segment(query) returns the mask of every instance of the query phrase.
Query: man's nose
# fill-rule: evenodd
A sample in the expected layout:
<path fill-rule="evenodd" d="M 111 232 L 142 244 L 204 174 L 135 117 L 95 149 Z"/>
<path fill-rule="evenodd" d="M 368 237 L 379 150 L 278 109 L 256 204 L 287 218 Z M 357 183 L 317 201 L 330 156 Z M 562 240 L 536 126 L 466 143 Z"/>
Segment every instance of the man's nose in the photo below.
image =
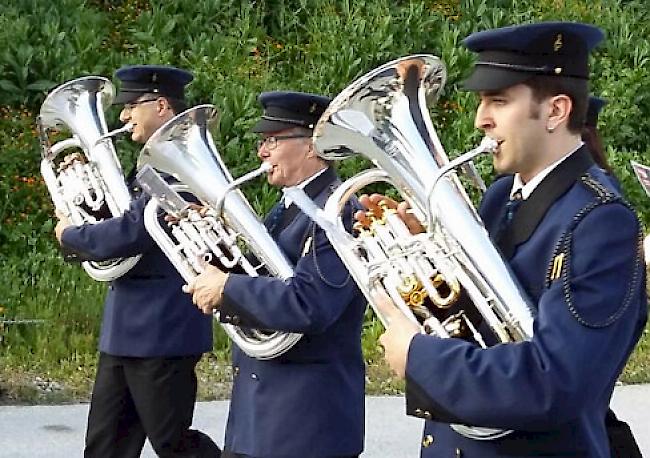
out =
<path fill-rule="evenodd" d="M 493 127 L 493 121 L 488 111 L 482 103 L 478 106 L 475 117 L 475 122 L 474 124 L 476 128 L 484 130 L 488 129 Z"/>
<path fill-rule="evenodd" d="M 130 111 L 125 108 L 123 108 L 120 113 L 119 118 L 121 122 L 125 124 L 126 123 L 129 121 L 130 117 Z"/>
<path fill-rule="evenodd" d="M 261 142 L 258 147 L 257 154 L 258 158 L 264 160 L 264 159 L 269 157 L 269 152 L 266 147 L 264 142 Z"/>

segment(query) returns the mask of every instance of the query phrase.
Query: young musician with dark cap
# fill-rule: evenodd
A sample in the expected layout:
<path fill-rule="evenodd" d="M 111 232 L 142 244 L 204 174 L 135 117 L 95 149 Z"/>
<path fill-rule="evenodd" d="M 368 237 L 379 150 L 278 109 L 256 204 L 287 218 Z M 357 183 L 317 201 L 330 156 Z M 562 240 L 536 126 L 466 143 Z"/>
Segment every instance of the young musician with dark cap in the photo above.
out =
<path fill-rule="evenodd" d="M 598 118 L 600 112 L 607 102 L 606 100 L 595 96 L 590 96 L 589 98 L 585 124 L 581 134 L 582 139 L 592 155 L 594 161 L 599 167 L 613 177 L 615 187 L 620 191 L 620 185 L 614 174 L 610 165 L 597 128 Z M 631 429 L 627 423 L 619 419 L 611 409 L 608 409 L 605 420 L 612 456 L 616 457 L 637 458 L 641 458 L 641 453 L 633 435 Z"/>
<path fill-rule="evenodd" d="M 587 112 L 585 119 L 585 123 L 581 135 L 582 139 L 589 149 L 597 165 L 610 174 L 614 171 L 609 164 L 605 150 L 597 128 L 598 117 L 601 110 L 607 102 L 602 98 L 594 96 L 589 97 Z"/>
<path fill-rule="evenodd" d="M 595 164 L 580 138 L 588 102 L 588 54 L 604 36 L 595 26 L 573 23 L 541 23 L 496 29 L 472 34 L 463 43 L 479 55 L 472 74 L 464 86 L 478 93 L 480 100 L 474 124 L 499 143 L 492 160 L 496 171 L 502 174 L 486 192 L 479 210 L 484 222 L 535 309 L 534 334 L 530 341 L 497 345 L 483 349 L 461 339 L 443 339 L 423 334 L 383 298 L 390 325 L 380 339 L 390 366 L 406 380 L 407 413 L 426 419 L 421 456 L 491 457 L 518 456 L 611 456 L 604 419 L 615 384 L 644 327 L 647 303 L 639 223 L 634 212 L 621 197 L 611 177 Z M 477 440 L 459 432 L 449 424 L 473 425 L 512 432 L 490 440 Z M 510 223 L 503 223 L 508 201 L 519 193 L 521 201 Z"/>
<path fill-rule="evenodd" d="M 130 207 L 122 216 L 110 218 L 93 225 L 73 226 L 63 219 L 56 225 L 55 233 L 69 259 L 101 261 L 115 258 L 142 255 L 138 263 L 124 275 L 111 282 L 105 303 L 99 345 L 100 353 L 88 420 L 85 457 L 139 457 L 147 437 L 159 457 L 219 457 L 220 449 L 204 434 L 191 428 L 197 385 L 195 367 L 204 352 L 212 349 L 212 319 L 200 313 L 182 290 L 183 280 L 146 231 L 143 220 L 144 207 L 149 199 L 129 183 L 133 198 Z M 144 144 L 156 130 L 185 107 L 184 88 L 193 78 L 191 73 L 174 67 L 139 65 L 120 68 L 116 74 L 122 85 L 114 103 L 123 105 L 120 117 L 121 122 L 134 124 L 131 140 Z"/>
<path fill-rule="evenodd" d="M 233 345 L 233 387 L 223 457 L 280 457 L 293 458 L 358 456 L 363 449 L 364 427 L 364 367 L 361 348 L 361 330 L 366 302 L 323 232 L 293 204 L 281 200 L 264 221 L 270 232 L 295 268 L 293 277 L 286 281 L 271 277 L 253 277 L 233 273 L 227 274 L 211 266 L 188 287 L 196 305 L 207 314 L 217 307 L 222 321 L 244 327 L 303 333 L 303 337 L 287 352 L 271 360 L 256 360 Z M 258 98 L 264 109 L 263 117 L 252 130 L 262 135 L 258 150 L 259 158 L 272 166 L 267 181 L 276 187 L 299 186 L 321 207 L 339 182 L 333 169 L 315 153 L 311 138 L 314 125 L 329 104 L 329 98 L 310 94 L 291 92 L 267 92 Z M 348 207 L 344 219 L 350 225 L 352 220 L 352 208 Z"/>

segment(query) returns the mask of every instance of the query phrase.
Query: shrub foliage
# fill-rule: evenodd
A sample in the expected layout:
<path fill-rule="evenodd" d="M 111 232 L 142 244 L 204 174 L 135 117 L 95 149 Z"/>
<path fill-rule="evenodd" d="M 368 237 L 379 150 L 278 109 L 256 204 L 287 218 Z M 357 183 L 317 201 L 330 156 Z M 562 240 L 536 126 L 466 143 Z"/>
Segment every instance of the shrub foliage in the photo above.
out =
<path fill-rule="evenodd" d="M 116 68 L 129 63 L 169 64 L 188 68 L 196 76 L 188 91 L 191 104 L 212 103 L 219 107 L 220 117 L 214 136 L 220 152 L 236 177 L 256 166 L 255 136 L 248 131 L 260 112 L 255 98 L 261 91 L 283 89 L 335 95 L 355 78 L 389 60 L 408 54 L 425 52 L 440 56 L 447 65 L 448 80 L 444 95 L 430 111 L 439 136 L 451 157 L 470 148 L 481 136 L 472 126 L 476 97 L 459 89 L 472 63 L 472 55 L 460 46 L 463 38 L 474 31 L 517 23 L 545 20 L 574 20 L 593 23 L 604 29 L 608 38 L 592 57 L 592 91 L 610 101 L 601 115 L 600 127 L 611 161 L 627 196 L 647 225 L 650 220 L 650 201 L 637 183 L 628 163 L 632 159 L 650 164 L 647 121 L 650 117 L 650 79 L 646 78 L 650 60 L 649 14 L 643 0 L 552 0 L 545 2 L 529 0 L 358 0 L 259 0 L 250 2 L 226 0 L 5 0 L 0 7 L 0 152 L 0 319 L 5 324 L 0 330 L 0 363 L 44 371 L 92 361 L 105 286 L 91 281 L 79 267 L 62 263 L 53 235 L 53 209 L 39 172 L 40 148 L 33 121 L 48 90 L 68 80 L 85 75 L 111 76 Z M 265 213 L 277 197 L 277 192 L 262 183 L 245 189 L 258 212 Z M 126 170 L 132 166 L 138 150 L 122 139 L 116 144 Z M 379 329 L 368 315 L 366 348 L 373 348 Z M 351 160 L 339 166 L 344 176 L 363 168 L 362 161 Z M 489 158 L 477 164 L 486 181 L 492 174 Z M 219 333 L 217 351 L 226 350 L 228 341 Z M 107 112 L 108 122 L 117 125 L 117 110 Z"/>

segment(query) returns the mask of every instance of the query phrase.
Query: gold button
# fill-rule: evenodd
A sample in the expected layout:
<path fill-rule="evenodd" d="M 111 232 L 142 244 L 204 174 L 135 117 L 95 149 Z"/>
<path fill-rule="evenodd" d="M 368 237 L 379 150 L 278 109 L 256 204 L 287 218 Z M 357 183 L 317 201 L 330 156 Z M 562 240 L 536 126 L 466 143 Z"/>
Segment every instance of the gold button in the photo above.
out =
<path fill-rule="evenodd" d="M 422 442 L 422 446 L 425 448 L 427 448 L 434 443 L 434 438 L 431 434 L 427 434 L 423 439 Z"/>
<path fill-rule="evenodd" d="M 416 410 L 415 408 L 414 414 L 419 417 L 422 415 L 422 410 L 418 408 Z"/>
<path fill-rule="evenodd" d="M 238 375 L 240 370 L 239 366 L 235 366 L 233 369 L 234 375 L 236 376 Z"/>
<path fill-rule="evenodd" d="M 462 456 L 462 452 L 460 448 L 456 448 L 455 453 L 456 451 L 456 458 L 461 458 Z"/>
<path fill-rule="evenodd" d="M 258 380 L 258 378 L 257 374 L 253 373 L 251 375 L 251 379 L 256 380 Z"/>
<path fill-rule="evenodd" d="M 423 414 L 423 417 L 428 420 L 431 420 L 432 416 L 432 415 L 429 411 L 425 411 Z"/>

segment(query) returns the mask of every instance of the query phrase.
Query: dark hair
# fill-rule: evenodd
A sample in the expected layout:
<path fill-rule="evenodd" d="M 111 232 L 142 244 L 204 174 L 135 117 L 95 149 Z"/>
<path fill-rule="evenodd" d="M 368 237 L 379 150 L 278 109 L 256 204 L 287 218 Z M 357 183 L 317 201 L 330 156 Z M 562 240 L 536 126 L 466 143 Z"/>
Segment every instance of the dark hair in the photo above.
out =
<path fill-rule="evenodd" d="M 581 134 L 582 139 L 587 146 L 596 164 L 610 174 L 613 175 L 613 171 L 608 162 L 601 139 L 596 127 L 585 125 Z"/>
<path fill-rule="evenodd" d="M 564 78 L 552 76 L 538 75 L 522 83 L 531 88 L 534 99 L 540 103 L 543 99 L 561 94 L 567 95 L 571 99 L 573 106 L 569 116 L 568 127 L 569 131 L 573 133 L 581 133 L 585 123 L 588 103 L 589 86 L 587 80 L 576 78 Z"/>
<path fill-rule="evenodd" d="M 187 109 L 187 103 L 183 100 L 169 97 L 165 97 L 170 105 L 170 106 L 174 112 L 175 115 L 179 114 Z"/>
<path fill-rule="evenodd" d="M 187 103 L 183 100 L 163 95 L 159 93 L 150 93 L 144 95 L 148 98 L 157 98 L 161 97 L 166 99 L 175 115 L 177 115 L 187 109 Z"/>

